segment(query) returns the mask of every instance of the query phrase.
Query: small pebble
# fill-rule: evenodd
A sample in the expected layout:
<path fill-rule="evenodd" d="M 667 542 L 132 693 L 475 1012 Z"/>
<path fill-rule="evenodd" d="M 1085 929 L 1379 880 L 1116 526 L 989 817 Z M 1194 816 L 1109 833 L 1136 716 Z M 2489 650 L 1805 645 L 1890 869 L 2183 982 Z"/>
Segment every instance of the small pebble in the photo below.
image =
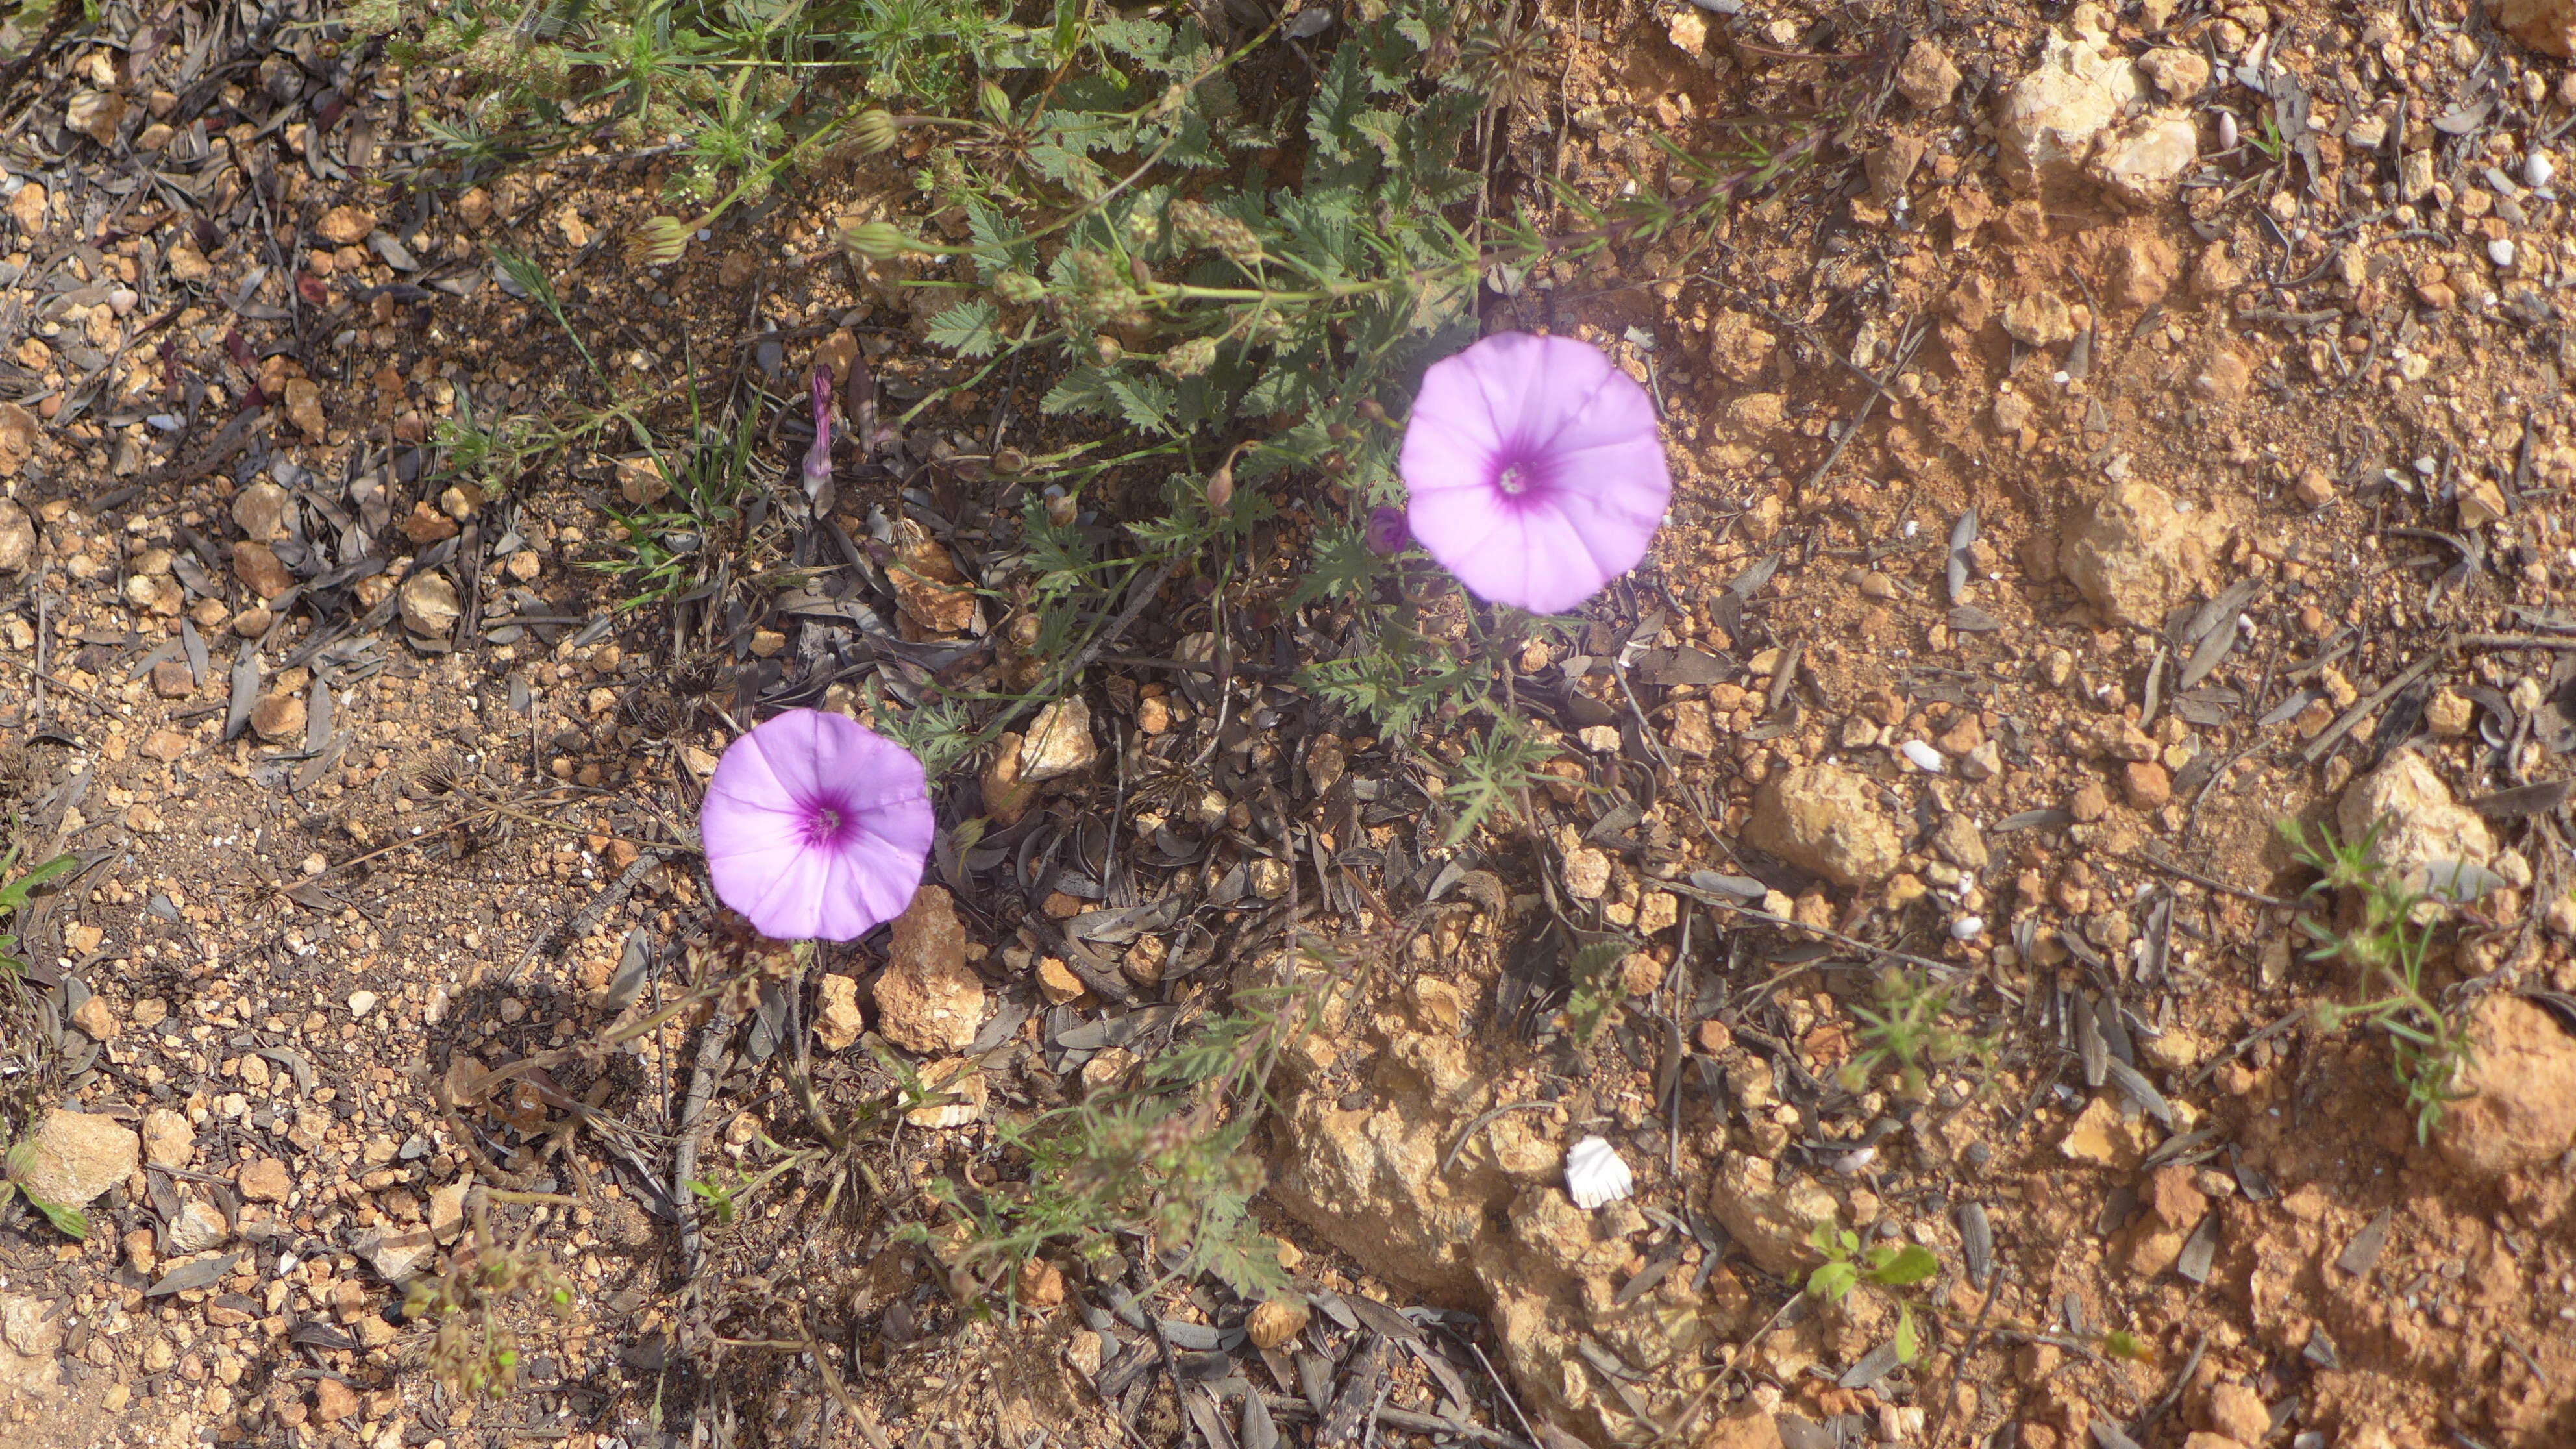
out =
<path fill-rule="evenodd" d="M 362 989 L 352 993 L 346 1002 L 353 1017 L 362 1018 L 368 1014 L 379 1001 L 378 993 Z"/>
<path fill-rule="evenodd" d="M 1955 940 L 1964 941 L 1972 940 L 1983 932 L 1986 924 L 1981 916 L 1970 914 L 1955 918 L 1950 928 L 1950 933 Z"/>
<path fill-rule="evenodd" d="M 2525 183 L 2535 189 L 2546 189 L 2554 178 L 2554 166 L 2547 153 L 2535 151 L 2526 157 L 2523 170 Z"/>
<path fill-rule="evenodd" d="M 2509 269 L 2513 264 L 2515 257 L 2514 243 L 2508 238 L 2497 238 L 2488 241 L 2486 249 L 2491 260 L 2497 267 Z"/>
<path fill-rule="evenodd" d="M 2238 125 L 2232 112 L 2220 111 L 2217 123 L 2217 136 L 2219 149 L 2223 152 L 2235 149 L 2239 142 Z"/>
<path fill-rule="evenodd" d="M 1902 745 L 1901 750 L 1906 758 L 1926 773 L 1938 774 L 1946 772 L 1946 759 L 1939 750 L 1927 742 L 1920 740 L 1909 740 Z"/>

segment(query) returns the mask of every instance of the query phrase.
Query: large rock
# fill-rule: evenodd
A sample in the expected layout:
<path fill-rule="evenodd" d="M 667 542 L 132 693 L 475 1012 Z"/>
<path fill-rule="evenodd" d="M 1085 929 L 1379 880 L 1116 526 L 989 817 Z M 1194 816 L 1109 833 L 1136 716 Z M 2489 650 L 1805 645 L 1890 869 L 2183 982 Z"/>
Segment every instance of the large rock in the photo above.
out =
<path fill-rule="evenodd" d="M 1872 884 L 1892 873 L 1903 851 L 1895 828 L 1868 781 L 1853 771 L 1830 765 L 1810 765 L 1789 770 L 1765 785 L 1758 797 L 1746 835 L 1758 847 L 1846 887 Z"/>
<path fill-rule="evenodd" d="M 1514 1188 L 1493 1155 L 1517 1145 L 1528 1124 L 1512 1113 L 1490 1125 L 1463 1149 L 1447 1173 L 1438 1168 L 1462 1121 L 1484 1105 L 1491 1084 L 1471 1071 L 1464 1042 L 1426 1034 L 1400 1038 L 1377 1055 L 1368 1106 L 1345 1109 L 1343 1096 L 1327 1089 L 1303 1092 L 1283 1116 L 1271 1195 L 1326 1241 L 1350 1253 L 1373 1273 L 1455 1307 L 1477 1301 L 1477 1264 L 1504 1250 L 1493 1221 Z M 1525 1165 L 1543 1172 L 1557 1168 L 1560 1156 L 1541 1152 Z"/>
<path fill-rule="evenodd" d="M 25 571 L 33 555 L 36 536 L 32 520 L 23 508 L 12 501 L 0 500 L 0 573 L 16 574 Z"/>
<path fill-rule="evenodd" d="M 2038 66 L 2004 93 L 1997 120 L 2001 165 L 2007 181 L 2026 190 L 2062 189 L 2076 183 L 2102 132 L 2143 95 L 2143 86 L 2134 64 L 2111 45 L 2107 19 L 2096 5 L 2078 6 L 2065 32 L 2047 37 Z"/>
<path fill-rule="evenodd" d="M 2548 1011 L 2522 997 L 2498 993 L 2483 999 L 2472 1024 L 2473 1061 L 2458 1085 L 2475 1095 L 2446 1109 L 2435 1141 L 2443 1156 L 2462 1171 L 2490 1177 L 2552 1164 L 2576 1146 L 2576 1040 Z"/>
<path fill-rule="evenodd" d="M 2480 816 L 2458 805 L 2440 774 L 2422 754 L 2409 750 L 2394 755 L 2377 770 L 2348 786 L 2337 808 L 2337 827 L 2342 840 L 2358 841 L 2384 820 L 2375 855 L 2383 865 L 2398 873 L 2411 891 L 2449 887 L 2455 862 L 2485 868 L 2494 858 L 2496 847 L 2492 831 Z"/>
<path fill-rule="evenodd" d="M 2493 0 L 2492 9 L 2497 24 L 2522 43 L 2544 53 L 2563 58 L 2576 57 L 2576 0 Z"/>
<path fill-rule="evenodd" d="M 1721 1159 L 1711 1177 L 1707 1202 L 1731 1235 L 1763 1271 L 1777 1278 L 1803 1279 L 1805 1271 L 1821 1260 L 1808 1240 L 1817 1225 L 1838 1221 L 1839 1205 L 1834 1196 L 1812 1178 L 1800 1173 L 1781 1183 L 1770 1159 L 1731 1151 Z"/>
<path fill-rule="evenodd" d="M 2141 628 L 2162 628 L 2167 613 L 2190 597 L 2210 576 L 2212 530 L 2206 514 L 2184 512 L 2175 497 L 2157 485 L 2131 479 L 2114 485 L 2090 507 L 2067 521 L 2059 550 L 2060 568 L 2090 602 L 2115 621 Z"/>
<path fill-rule="evenodd" d="M 2198 132 L 2188 112 L 2175 111 L 2132 117 L 2104 132 L 2087 164 L 2087 172 L 2113 197 L 2132 208 L 2145 209 L 2173 200 L 2182 177 L 2197 160 L 2199 152 Z"/>
<path fill-rule="evenodd" d="M 27 1151 L 14 1176 L 23 1190 L 53 1206 L 80 1209 L 136 1170 L 140 1159 L 140 1139 L 135 1132 L 110 1118 L 58 1108 L 47 1115 L 27 1140 Z"/>
<path fill-rule="evenodd" d="M 1033 786 L 1086 771 L 1099 760 L 1100 750 L 1092 730 L 1088 706 L 1080 696 L 1072 694 L 1047 706 L 1035 717 L 1021 746 L 1018 780 Z"/>
<path fill-rule="evenodd" d="M 882 1035 L 904 1049 L 923 1054 L 953 1054 L 973 1043 L 985 1008 L 985 988 L 965 960 L 966 936 L 946 889 L 924 884 L 902 915 L 894 921 L 889 963 L 876 979 L 873 989 Z"/>

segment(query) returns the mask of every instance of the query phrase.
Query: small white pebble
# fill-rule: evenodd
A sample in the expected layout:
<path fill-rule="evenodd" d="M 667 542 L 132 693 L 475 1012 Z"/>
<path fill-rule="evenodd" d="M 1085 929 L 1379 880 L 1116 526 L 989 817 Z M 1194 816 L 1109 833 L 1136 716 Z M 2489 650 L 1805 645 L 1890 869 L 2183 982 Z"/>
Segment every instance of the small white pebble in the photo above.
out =
<path fill-rule="evenodd" d="M 1845 1175 L 1855 1175 L 1868 1170 L 1875 1157 L 1875 1147 L 1863 1147 L 1843 1155 L 1834 1162 L 1834 1170 Z"/>
<path fill-rule="evenodd" d="M 368 1014 L 379 1001 L 378 993 L 362 989 L 352 993 L 346 1003 L 353 1017 L 362 1018 Z"/>
<path fill-rule="evenodd" d="M 1920 740 L 1909 740 L 1900 747 L 1905 757 L 1925 773 L 1940 774 L 1946 772 L 1946 759 L 1939 750 L 1927 742 Z"/>
<path fill-rule="evenodd" d="M 2488 256 L 2497 267 L 2508 269 L 2512 267 L 2515 256 L 2515 245 L 2509 238 L 2496 238 L 2489 241 L 2486 248 Z"/>
<path fill-rule="evenodd" d="M 2528 155 L 2523 168 L 2525 183 L 2535 189 L 2546 189 L 2554 178 L 2554 166 L 2547 153 L 2536 151 Z"/>
<path fill-rule="evenodd" d="M 2218 114 L 2217 129 L 2218 144 L 2221 151 L 2229 151 L 2235 149 L 2239 142 L 2238 125 L 2232 112 L 2222 111 Z"/>
<path fill-rule="evenodd" d="M 1592 1210 L 1631 1196 L 1634 1184 L 1633 1173 L 1606 1139 L 1594 1134 L 1581 1139 L 1568 1152 L 1565 1169 L 1567 1189 L 1579 1209 Z"/>
<path fill-rule="evenodd" d="M 1953 938 L 1960 941 L 1969 941 L 1983 933 L 1986 924 L 1981 916 L 1970 914 L 1956 917 L 1949 928 Z"/>

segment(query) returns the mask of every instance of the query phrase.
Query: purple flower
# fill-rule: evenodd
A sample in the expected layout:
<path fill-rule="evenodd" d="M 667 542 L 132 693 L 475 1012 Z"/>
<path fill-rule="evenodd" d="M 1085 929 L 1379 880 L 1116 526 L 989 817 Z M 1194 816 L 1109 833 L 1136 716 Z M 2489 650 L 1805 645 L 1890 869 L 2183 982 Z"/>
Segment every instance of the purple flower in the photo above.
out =
<path fill-rule="evenodd" d="M 1390 506 L 1379 506 L 1372 510 L 1365 528 L 1366 546 L 1373 552 L 1382 556 L 1389 556 L 1400 552 L 1412 544 L 1413 538 L 1403 510 Z"/>
<path fill-rule="evenodd" d="M 702 809 L 701 830 L 710 876 L 719 898 L 771 938 L 849 941 L 902 912 L 917 888 L 936 828 L 923 766 L 911 753 L 844 716 L 793 708 L 761 724 L 728 747 L 713 774 Z"/>
<path fill-rule="evenodd" d="M 831 479 L 832 469 L 831 455 L 832 443 L 831 415 L 833 382 L 830 368 L 818 365 L 813 371 L 810 386 L 814 437 L 802 464 L 802 477 L 809 498 L 818 498 Z"/>
<path fill-rule="evenodd" d="M 1408 488 L 1410 530 L 1432 557 L 1483 598 L 1543 614 L 1569 610 L 1643 559 L 1668 503 L 1671 487 L 1653 407 L 1645 391 L 1598 349 L 1575 339 L 1502 332 L 1430 367 L 1412 410 L 1398 464 Z"/>

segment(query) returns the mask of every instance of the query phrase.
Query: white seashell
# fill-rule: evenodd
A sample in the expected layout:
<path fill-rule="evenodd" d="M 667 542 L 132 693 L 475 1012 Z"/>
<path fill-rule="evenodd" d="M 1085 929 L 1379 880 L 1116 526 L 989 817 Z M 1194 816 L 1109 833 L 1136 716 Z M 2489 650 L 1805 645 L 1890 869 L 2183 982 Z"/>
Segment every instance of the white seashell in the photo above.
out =
<path fill-rule="evenodd" d="M 2534 151 L 2527 156 L 2524 167 L 2524 177 L 2527 184 L 2536 189 L 2547 189 L 2554 177 L 2554 165 L 2546 152 Z"/>
<path fill-rule="evenodd" d="M 2499 268 L 2508 269 L 2512 267 L 2516 253 L 2514 243 L 2508 238 L 2495 238 L 2488 241 L 2486 249 L 2491 261 Z"/>
<path fill-rule="evenodd" d="M 1972 940 L 1983 932 L 1986 924 L 1981 916 L 1969 914 L 1956 917 L 1950 926 L 1950 933 L 1955 940 L 1964 941 Z"/>
<path fill-rule="evenodd" d="M 1909 740 L 1900 748 L 1906 758 L 1926 773 L 1938 774 L 1946 772 L 1946 759 L 1940 751 L 1929 743 L 1919 740 Z"/>
<path fill-rule="evenodd" d="M 1632 1172 L 1609 1142 L 1597 1135 L 1582 1138 L 1568 1152 L 1565 1169 L 1567 1190 L 1578 1207 L 1589 1211 L 1628 1197 L 1633 1193 L 1634 1181 Z"/>
<path fill-rule="evenodd" d="M 2238 126 L 2233 113 L 2221 110 L 2219 113 L 2217 125 L 2217 136 L 2220 152 L 2233 151 L 2239 142 Z"/>

